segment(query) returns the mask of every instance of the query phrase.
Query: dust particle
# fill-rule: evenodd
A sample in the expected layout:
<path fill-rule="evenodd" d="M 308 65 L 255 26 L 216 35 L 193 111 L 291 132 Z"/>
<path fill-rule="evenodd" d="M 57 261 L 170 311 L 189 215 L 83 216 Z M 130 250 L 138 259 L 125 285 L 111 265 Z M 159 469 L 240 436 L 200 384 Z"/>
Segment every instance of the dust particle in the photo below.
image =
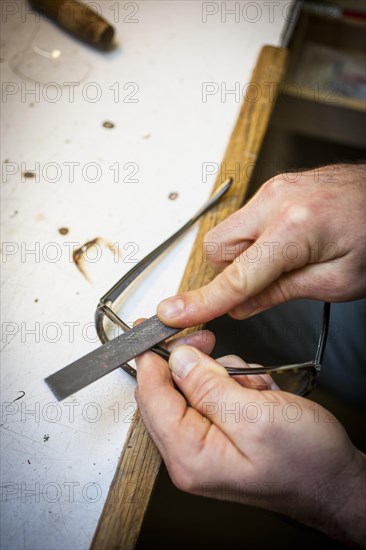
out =
<path fill-rule="evenodd" d="M 33 172 L 25 171 L 27 172 L 23 172 L 23 177 L 31 179 L 29 178 L 35 178 L 36 174 Z"/>
<path fill-rule="evenodd" d="M 62 235 L 67 235 L 69 231 L 70 230 L 66 227 L 62 227 L 58 229 L 59 233 Z"/>
<path fill-rule="evenodd" d="M 110 121 L 106 121 L 103 123 L 103 127 L 109 129 L 115 128 L 114 127 L 115 125 L 111 122 Z"/>
<path fill-rule="evenodd" d="M 45 434 L 43 437 L 43 441 L 46 442 L 50 439 L 50 435 L 49 434 Z"/>
<path fill-rule="evenodd" d="M 143 139 L 147 140 L 150 139 L 151 135 L 152 134 L 148 133 L 142 136 L 143 138 Z"/>
<path fill-rule="evenodd" d="M 37 297 L 35 300 L 34 298 L 34 302 L 37 303 L 39 303 L 37 302 L 39 301 Z"/>
<path fill-rule="evenodd" d="M 171 200 L 176 200 L 178 197 L 179 196 L 177 192 L 173 192 L 169 194 L 168 198 Z"/>

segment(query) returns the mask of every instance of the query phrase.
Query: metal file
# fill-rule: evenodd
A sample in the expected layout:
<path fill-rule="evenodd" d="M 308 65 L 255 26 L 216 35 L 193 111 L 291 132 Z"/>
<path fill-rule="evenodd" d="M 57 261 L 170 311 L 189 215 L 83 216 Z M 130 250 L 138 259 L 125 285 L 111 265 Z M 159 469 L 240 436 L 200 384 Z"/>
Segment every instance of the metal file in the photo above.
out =
<path fill-rule="evenodd" d="M 155 315 L 133 328 L 72 363 L 46 378 L 46 382 L 58 400 L 62 400 L 116 369 L 133 358 L 182 330 L 182 329 L 165 326 Z"/>

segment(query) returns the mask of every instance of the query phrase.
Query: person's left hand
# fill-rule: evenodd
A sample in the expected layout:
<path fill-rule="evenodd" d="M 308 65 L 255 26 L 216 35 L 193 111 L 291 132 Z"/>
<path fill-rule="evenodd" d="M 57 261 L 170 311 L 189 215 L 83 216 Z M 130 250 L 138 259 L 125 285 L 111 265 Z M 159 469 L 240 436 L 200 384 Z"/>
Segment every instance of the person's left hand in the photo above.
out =
<path fill-rule="evenodd" d="M 183 341 L 184 345 L 180 339 L 169 345 L 172 351 L 168 367 L 166 361 L 149 351 L 136 359 L 138 387 L 136 397 L 145 424 L 161 453 L 174 484 L 182 490 L 199 495 L 241 502 L 280 512 L 319 529 L 340 540 L 359 542 L 363 536 L 361 524 L 365 462 L 364 457 L 352 444 L 343 428 L 331 414 L 313 402 L 285 392 L 268 389 L 272 383 L 268 376 L 244 377 L 231 378 L 219 362 L 208 356 L 214 344 L 214 337 L 207 331 L 190 336 Z M 223 364 L 233 366 L 248 366 L 244 361 L 232 355 L 218 360 Z M 175 382 L 182 394 L 173 386 Z"/>

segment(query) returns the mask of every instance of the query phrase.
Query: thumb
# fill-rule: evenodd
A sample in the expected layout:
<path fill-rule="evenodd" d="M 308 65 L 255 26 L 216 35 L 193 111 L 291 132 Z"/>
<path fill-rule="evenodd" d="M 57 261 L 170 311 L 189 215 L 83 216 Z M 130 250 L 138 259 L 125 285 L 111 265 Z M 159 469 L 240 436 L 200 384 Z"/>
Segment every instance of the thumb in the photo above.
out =
<path fill-rule="evenodd" d="M 261 405 L 264 399 L 259 391 L 243 387 L 233 380 L 222 366 L 210 357 L 190 346 L 180 346 L 171 353 L 169 364 L 174 380 L 186 397 L 190 405 L 217 426 L 232 440 L 237 444 L 243 437 L 243 420 L 246 421 L 243 412 L 247 413 L 246 408 L 255 404 L 257 409 L 261 409 Z M 250 422 L 246 428 L 248 435 L 250 430 L 255 429 L 255 423 Z"/>

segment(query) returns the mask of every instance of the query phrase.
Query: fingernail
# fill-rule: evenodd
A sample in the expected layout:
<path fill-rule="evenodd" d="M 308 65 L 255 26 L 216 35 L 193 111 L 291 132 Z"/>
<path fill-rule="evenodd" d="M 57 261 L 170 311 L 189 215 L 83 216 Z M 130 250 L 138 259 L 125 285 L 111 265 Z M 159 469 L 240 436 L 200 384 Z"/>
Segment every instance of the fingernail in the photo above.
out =
<path fill-rule="evenodd" d="M 183 300 L 176 298 L 170 298 L 163 301 L 159 304 L 157 309 L 158 315 L 163 317 L 167 319 L 171 319 L 179 316 L 184 310 L 185 306 Z"/>
<path fill-rule="evenodd" d="M 170 357 L 169 364 L 172 371 L 175 375 L 182 379 L 186 377 L 193 368 L 198 365 L 199 361 L 199 356 L 194 349 L 186 346 L 182 346 L 173 351 Z"/>

